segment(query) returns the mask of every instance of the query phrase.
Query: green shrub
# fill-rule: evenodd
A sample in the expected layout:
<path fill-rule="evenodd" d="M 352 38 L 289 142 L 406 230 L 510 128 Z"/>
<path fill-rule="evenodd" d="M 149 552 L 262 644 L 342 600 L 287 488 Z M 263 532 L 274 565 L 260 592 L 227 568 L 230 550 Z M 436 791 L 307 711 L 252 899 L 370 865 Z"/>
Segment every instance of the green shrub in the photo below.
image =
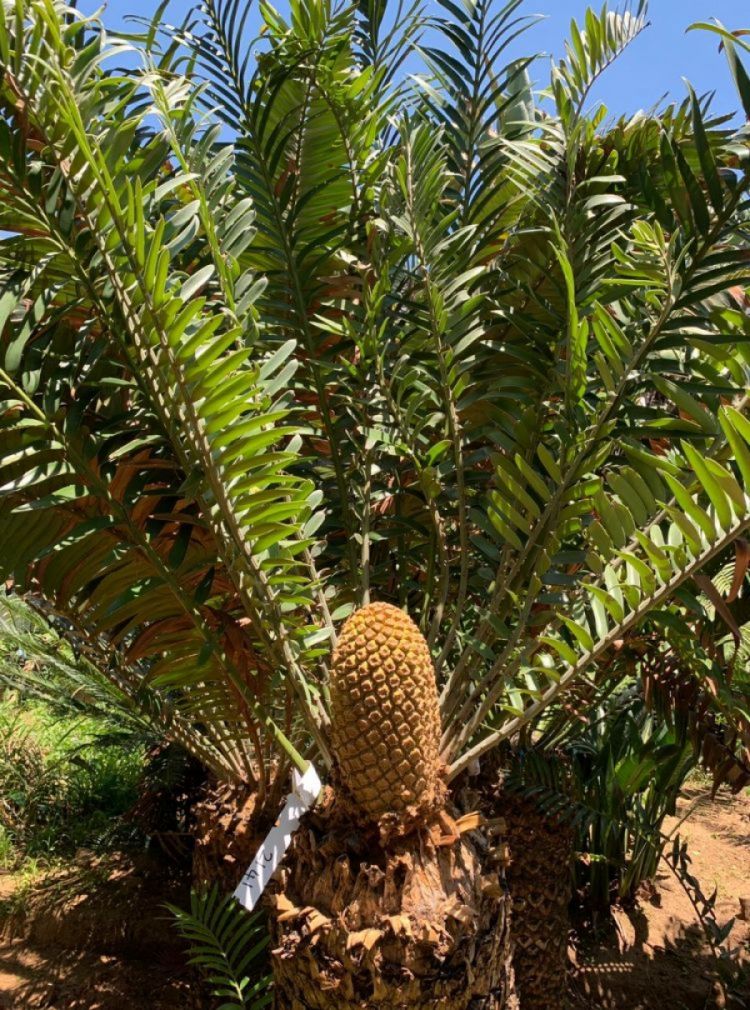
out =
<path fill-rule="evenodd" d="M 106 844 L 116 826 L 118 817 L 135 803 L 143 762 L 143 751 L 107 739 L 107 725 L 96 719 L 58 717 L 52 708 L 42 703 L 20 702 L 17 695 L 9 694 L 0 703 L 0 864 L 14 865 L 29 857 L 52 857 L 69 853 L 80 847 L 99 848 Z"/>

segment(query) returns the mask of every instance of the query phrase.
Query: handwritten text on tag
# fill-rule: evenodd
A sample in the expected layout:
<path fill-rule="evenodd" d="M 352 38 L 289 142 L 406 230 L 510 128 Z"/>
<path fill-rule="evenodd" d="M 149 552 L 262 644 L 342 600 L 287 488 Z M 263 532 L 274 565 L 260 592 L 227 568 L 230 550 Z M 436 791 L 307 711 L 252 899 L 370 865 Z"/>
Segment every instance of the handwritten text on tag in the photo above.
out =
<path fill-rule="evenodd" d="M 288 795 L 286 803 L 275 825 L 269 833 L 251 863 L 234 893 L 234 897 L 248 910 L 253 909 L 279 865 L 303 814 L 315 803 L 322 787 L 321 781 L 313 765 L 311 763 L 303 776 L 293 771 L 294 787 L 293 792 Z"/>

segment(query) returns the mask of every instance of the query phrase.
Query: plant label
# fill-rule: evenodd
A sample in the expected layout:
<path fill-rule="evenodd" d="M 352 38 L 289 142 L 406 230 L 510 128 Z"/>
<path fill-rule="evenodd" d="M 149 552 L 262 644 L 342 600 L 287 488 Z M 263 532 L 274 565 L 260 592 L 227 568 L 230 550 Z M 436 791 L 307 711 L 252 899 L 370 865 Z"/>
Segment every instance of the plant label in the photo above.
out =
<path fill-rule="evenodd" d="M 253 909 L 279 865 L 303 814 L 315 803 L 322 787 L 322 783 L 314 766 L 310 763 L 305 773 L 301 776 L 297 771 L 293 771 L 293 791 L 288 796 L 284 807 L 276 823 L 265 839 L 236 889 L 233 896 L 248 910 Z"/>

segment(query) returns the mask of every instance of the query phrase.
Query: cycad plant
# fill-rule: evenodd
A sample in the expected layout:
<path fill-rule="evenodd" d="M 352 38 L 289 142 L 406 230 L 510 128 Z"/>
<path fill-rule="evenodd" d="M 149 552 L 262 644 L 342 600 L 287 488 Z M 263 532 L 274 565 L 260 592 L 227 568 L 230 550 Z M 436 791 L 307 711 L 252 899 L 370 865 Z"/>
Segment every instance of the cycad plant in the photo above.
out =
<path fill-rule="evenodd" d="M 750 526 L 750 421 L 745 417 L 750 328 L 745 297 L 748 140 L 690 90 L 684 104 L 612 122 L 590 97 L 597 78 L 646 26 L 646 7 L 586 14 L 541 95 L 531 89 L 531 61 L 514 55 L 529 19 L 518 0 L 442 0 L 439 6 L 292 0 L 287 17 L 263 3 L 259 37 L 246 30 L 249 7 L 238 0 L 207 0 L 178 27 L 156 21 L 131 37 L 109 37 L 98 22 L 50 0 L 5 0 L 0 31 L 0 265 L 0 509 L 0 557 L 8 587 L 40 598 L 117 690 L 222 778 L 252 787 L 260 817 L 275 815 L 290 769 L 312 759 L 333 785 L 297 839 L 270 904 L 278 1007 L 502 1007 L 511 988 L 501 845 L 459 809 L 467 778 L 499 744 L 530 733 L 606 674 L 608 657 L 648 617 L 674 615 L 690 605 L 695 577 Z M 750 93 L 739 41 L 727 33 L 724 45 L 748 114 Z"/>
<path fill-rule="evenodd" d="M 685 779 L 697 763 L 691 744 L 683 735 L 650 712 L 636 686 L 628 685 L 608 700 L 606 706 L 592 712 L 592 724 L 555 756 L 533 751 L 521 756 L 509 774 L 510 790 L 537 807 L 537 815 L 555 822 L 558 817 L 575 833 L 575 845 L 579 861 L 575 872 L 583 907 L 596 918 L 618 899 L 633 899 L 638 885 L 655 877 L 664 840 L 660 834 L 665 817 L 673 813 Z"/>
<path fill-rule="evenodd" d="M 175 918 L 178 931 L 189 944 L 190 958 L 189 963 L 199 968 L 210 988 L 211 994 L 221 1000 L 220 1010 L 261 1010 L 273 1000 L 271 982 L 266 973 L 265 953 L 268 943 L 268 935 L 258 911 L 248 916 L 231 896 L 221 896 L 217 887 L 213 888 L 204 896 L 192 895 L 190 912 L 174 906 L 167 906 Z"/>
<path fill-rule="evenodd" d="M 599 673 L 569 692 L 566 703 L 506 747 L 483 770 L 485 807 L 503 809 L 512 859 L 507 881 L 513 898 L 514 970 L 525 1010 L 559 1004 L 568 962 L 569 907 L 574 894 L 577 923 L 597 924 L 615 902 L 636 900 L 641 884 L 654 881 L 662 860 L 687 891 L 695 887 L 688 865 L 669 853 L 677 828 L 668 836 L 663 828 L 666 816 L 674 813 L 688 777 L 699 765 L 713 777 L 713 794 L 722 786 L 737 794 L 750 783 L 750 684 L 747 677 L 747 542 L 739 540 L 732 558 L 696 580 L 704 592 L 682 594 L 682 606 L 652 614 L 605 658 Z M 695 904 L 695 912 L 713 946 L 711 920 Z M 549 874 L 550 863 L 560 872 Z M 693 811 L 689 804 L 683 820 Z"/>

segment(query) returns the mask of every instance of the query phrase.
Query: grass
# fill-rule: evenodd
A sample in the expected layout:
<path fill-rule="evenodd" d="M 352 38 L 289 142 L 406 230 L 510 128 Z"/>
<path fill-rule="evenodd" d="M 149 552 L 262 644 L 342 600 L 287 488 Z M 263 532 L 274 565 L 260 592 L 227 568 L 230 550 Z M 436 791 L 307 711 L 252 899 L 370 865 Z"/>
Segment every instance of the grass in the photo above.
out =
<path fill-rule="evenodd" d="M 0 868 L 6 868 L 13 862 L 14 849 L 13 840 L 10 834 L 2 824 L 0 824 Z"/>
<path fill-rule="evenodd" d="M 143 755 L 139 747 L 127 746 L 111 725 L 97 718 L 63 715 L 43 702 L 21 701 L 15 694 L 9 693 L 0 699 L 0 866 L 10 870 L 39 859 L 48 863 L 82 848 L 105 849 L 120 825 L 120 816 L 136 801 L 139 779 L 143 766 Z"/>

